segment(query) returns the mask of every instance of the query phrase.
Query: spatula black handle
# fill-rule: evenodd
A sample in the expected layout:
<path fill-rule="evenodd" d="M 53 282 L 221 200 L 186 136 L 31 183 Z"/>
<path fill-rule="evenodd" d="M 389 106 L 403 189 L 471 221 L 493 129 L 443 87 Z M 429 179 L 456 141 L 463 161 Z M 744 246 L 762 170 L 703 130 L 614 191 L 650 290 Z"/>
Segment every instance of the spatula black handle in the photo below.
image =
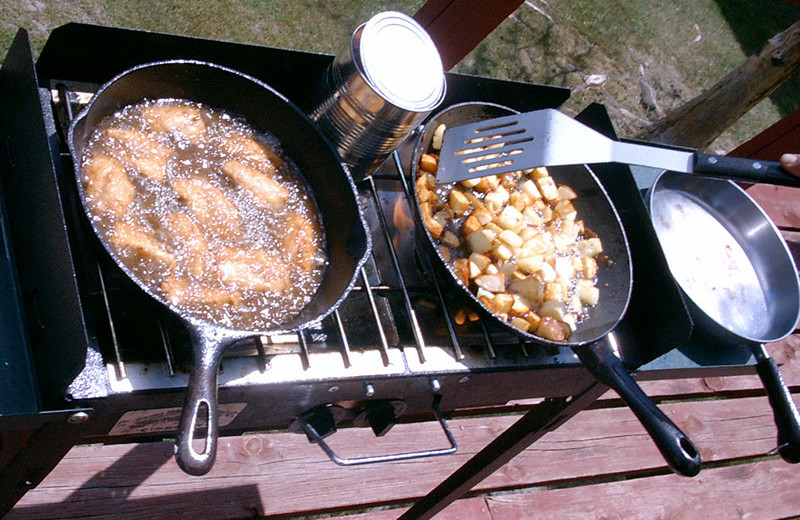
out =
<path fill-rule="evenodd" d="M 696 161 L 693 173 L 706 176 L 724 178 L 743 182 L 772 184 L 793 187 L 800 187 L 800 178 L 783 169 L 778 162 L 770 161 L 763 161 L 746 158 L 708 154 L 697 152 Z"/>

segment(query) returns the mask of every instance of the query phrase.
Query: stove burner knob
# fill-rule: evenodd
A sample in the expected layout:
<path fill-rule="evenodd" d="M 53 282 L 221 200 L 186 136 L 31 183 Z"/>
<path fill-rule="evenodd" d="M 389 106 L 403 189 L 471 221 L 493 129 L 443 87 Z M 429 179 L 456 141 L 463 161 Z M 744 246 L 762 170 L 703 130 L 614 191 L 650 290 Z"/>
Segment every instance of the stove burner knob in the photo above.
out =
<path fill-rule="evenodd" d="M 386 434 L 393 427 L 396 422 L 395 406 L 389 401 L 382 400 L 378 401 L 369 402 L 366 406 L 365 412 L 366 416 L 366 422 L 369 424 L 376 436 L 380 437 Z"/>
<path fill-rule="evenodd" d="M 295 433 L 305 433 L 310 442 L 315 442 L 314 437 L 305 429 L 304 424 L 312 427 L 319 437 L 324 438 L 336 432 L 337 428 L 336 425 L 343 417 L 344 411 L 341 407 L 329 404 L 323 404 L 306 411 L 299 415 L 289 426 L 289 431 Z"/>

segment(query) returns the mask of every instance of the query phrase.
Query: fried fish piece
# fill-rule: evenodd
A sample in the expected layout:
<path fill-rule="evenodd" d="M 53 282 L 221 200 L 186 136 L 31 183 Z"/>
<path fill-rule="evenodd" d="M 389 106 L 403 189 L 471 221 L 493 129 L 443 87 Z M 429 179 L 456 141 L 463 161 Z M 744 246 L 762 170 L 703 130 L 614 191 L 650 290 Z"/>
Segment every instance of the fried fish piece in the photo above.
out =
<path fill-rule="evenodd" d="M 128 222 L 118 222 L 115 226 L 114 231 L 110 238 L 110 242 L 114 245 L 116 249 L 130 252 L 153 261 L 162 263 L 170 267 L 175 267 L 175 256 L 167 250 L 166 246 L 156 239 L 153 232 L 139 225 Z"/>
<path fill-rule="evenodd" d="M 260 249 L 253 251 L 248 251 L 236 248 L 222 248 L 217 255 L 217 263 L 220 279 L 225 285 L 232 286 L 244 290 L 250 290 L 274 293 L 280 293 L 284 291 L 290 286 L 289 271 L 286 264 L 274 252 L 264 249 Z"/>
<path fill-rule="evenodd" d="M 160 289 L 165 298 L 174 305 L 204 305 L 216 307 L 229 306 L 239 306 L 242 301 L 242 293 L 238 290 L 227 290 L 210 287 L 184 277 L 169 276 L 160 284 Z"/>
<path fill-rule="evenodd" d="M 130 129 L 110 127 L 105 132 L 108 137 L 120 143 L 127 153 L 121 159 L 132 166 L 138 173 L 150 179 L 158 182 L 163 181 L 166 176 L 168 162 L 174 153 L 172 149 L 147 136 L 141 131 Z"/>
<path fill-rule="evenodd" d="M 288 216 L 286 224 L 286 232 L 281 239 L 284 257 L 290 265 L 298 267 L 302 273 L 310 273 L 315 265 L 316 257 L 318 252 L 315 243 L 321 234 L 319 226 L 303 215 L 293 212 Z"/>
<path fill-rule="evenodd" d="M 271 177 L 258 169 L 248 166 L 236 160 L 225 163 L 222 167 L 222 171 L 237 183 L 253 195 L 254 198 L 264 205 L 274 209 L 278 209 L 284 206 L 289 196 L 289 190 Z"/>
<path fill-rule="evenodd" d="M 223 151 L 230 155 L 232 159 L 238 159 L 249 163 L 255 166 L 266 174 L 271 176 L 283 163 L 283 159 L 275 153 L 267 146 L 251 136 L 243 134 L 233 134 L 225 139 L 222 143 L 221 147 Z"/>
<path fill-rule="evenodd" d="M 241 225 L 241 219 L 237 208 L 225 195 L 220 189 L 216 187 L 208 180 L 199 178 L 191 179 L 177 179 L 172 182 L 172 186 L 180 198 L 188 207 L 202 228 L 216 237 L 231 238 L 238 236 Z"/>
<path fill-rule="evenodd" d="M 198 143 L 205 133 L 206 127 L 202 114 L 198 107 L 175 104 L 159 104 L 145 107 L 142 113 L 150 128 L 157 132 L 166 132 L 188 140 L 193 143 Z"/>
<path fill-rule="evenodd" d="M 84 185 L 87 198 L 93 205 L 93 211 L 100 213 L 111 213 L 118 219 L 123 218 L 126 214 L 135 197 L 135 188 L 125 171 L 122 163 L 111 157 L 103 155 L 92 156 L 84 165 L 83 170 L 85 175 L 84 180 Z"/>
<path fill-rule="evenodd" d="M 185 265 L 189 273 L 197 278 L 202 278 L 205 273 L 208 264 L 207 257 L 209 253 L 207 241 L 191 217 L 183 212 L 169 215 L 166 219 L 167 232 L 174 238 L 177 245 L 176 253 L 180 264 Z"/>

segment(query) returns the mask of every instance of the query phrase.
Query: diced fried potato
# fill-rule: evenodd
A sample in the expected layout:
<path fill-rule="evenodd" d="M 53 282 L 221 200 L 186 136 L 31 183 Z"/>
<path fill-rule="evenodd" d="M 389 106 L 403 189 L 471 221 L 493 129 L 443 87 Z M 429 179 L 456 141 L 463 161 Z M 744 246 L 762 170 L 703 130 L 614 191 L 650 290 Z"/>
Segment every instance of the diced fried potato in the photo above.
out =
<path fill-rule="evenodd" d="M 510 311 L 514 302 L 514 297 L 507 293 L 499 293 L 494 296 L 494 303 L 495 312 L 502 314 L 508 314 Z"/>
<path fill-rule="evenodd" d="M 473 211 L 472 215 L 484 226 L 488 224 L 494 220 L 495 214 L 490 210 L 484 206 L 480 206 Z"/>
<path fill-rule="evenodd" d="M 563 279 L 568 280 L 574 277 L 576 273 L 576 271 L 571 258 L 567 257 L 556 257 L 555 264 L 554 268 L 558 277 Z"/>
<path fill-rule="evenodd" d="M 483 227 L 478 219 L 473 215 L 469 215 L 462 224 L 461 229 L 461 235 L 466 237 L 475 232 L 482 230 Z"/>
<path fill-rule="evenodd" d="M 563 317 L 567 312 L 567 306 L 562 302 L 554 300 L 546 300 L 536 312 L 542 317 L 548 316 L 560 321 L 563 321 Z"/>
<path fill-rule="evenodd" d="M 558 190 L 551 176 L 544 176 L 536 179 L 536 183 L 543 198 L 546 202 L 550 202 L 558 199 L 559 197 Z"/>
<path fill-rule="evenodd" d="M 430 217 L 424 220 L 426 226 L 429 232 L 434 239 L 440 238 L 444 230 L 444 226 L 434 219 Z"/>
<path fill-rule="evenodd" d="M 491 264 L 491 259 L 487 256 L 483 254 L 474 252 L 469 255 L 469 261 L 474 263 L 481 273 Z"/>
<path fill-rule="evenodd" d="M 549 249 L 547 238 L 544 235 L 538 234 L 531 237 L 523 243 L 522 249 L 524 252 L 524 254 L 542 254 L 546 253 Z"/>
<path fill-rule="evenodd" d="M 559 198 L 570 201 L 576 199 L 577 195 L 575 191 L 568 185 L 563 184 L 558 186 Z"/>
<path fill-rule="evenodd" d="M 484 253 L 492 249 L 492 244 L 496 236 L 490 230 L 482 229 L 471 233 L 467 237 L 467 242 L 471 251 L 473 252 Z"/>
<path fill-rule="evenodd" d="M 554 282 L 557 278 L 557 274 L 554 268 L 550 263 L 545 260 L 542 264 L 539 274 L 543 282 L 548 283 Z"/>
<path fill-rule="evenodd" d="M 525 315 L 525 317 L 531 325 L 531 330 L 536 330 L 540 326 L 541 322 L 541 318 L 538 314 L 533 312 L 530 312 Z"/>
<path fill-rule="evenodd" d="M 517 231 L 521 229 L 524 224 L 525 217 L 519 210 L 512 206 L 506 206 L 497 217 L 496 222 L 500 227 L 508 230 Z"/>
<path fill-rule="evenodd" d="M 545 301 L 557 301 L 561 302 L 565 298 L 565 294 L 562 283 L 557 282 L 550 282 L 545 285 L 544 298 Z"/>
<path fill-rule="evenodd" d="M 476 292 L 476 296 L 478 300 L 486 306 L 491 312 L 495 312 L 494 305 L 494 293 L 491 292 L 479 287 Z"/>
<path fill-rule="evenodd" d="M 460 244 L 460 240 L 455 234 L 448 230 L 444 230 L 443 235 L 442 233 L 441 239 L 442 243 L 448 246 L 453 248 L 457 248 Z"/>
<path fill-rule="evenodd" d="M 440 123 L 434 131 L 432 138 L 431 144 L 431 148 L 437 151 L 441 150 L 443 142 L 443 137 L 446 130 L 446 125 Z"/>
<path fill-rule="evenodd" d="M 514 294 L 512 297 L 512 302 L 511 307 L 508 314 L 518 316 L 525 315 L 531 311 L 532 305 L 530 301 L 525 297 L 520 295 Z"/>
<path fill-rule="evenodd" d="M 451 208 L 455 215 L 460 216 L 464 214 L 470 207 L 470 201 L 462 191 L 456 189 L 450 190 L 449 199 L 450 208 Z"/>
<path fill-rule="evenodd" d="M 454 320 L 457 325 L 462 325 L 466 322 L 467 318 L 467 313 L 463 309 L 459 309 L 454 317 Z"/>
<path fill-rule="evenodd" d="M 514 251 L 506 244 L 501 242 L 495 245 L 492 250 L 492 255 L 497 258 L 501 260 L 508 260 L 514 256 Z"/>
<path fill-rule="evenodd" d="M 472 189 L 477 187 L 476 186 L 480 183 L 481 178 L 475 178 L 471 179 L 466 179 L 459 182 L 462 186 L 468 189 Z"/>
<path fill-rule="evenodd" d="M 598 269 L 596 260 L 592 257 L 584 256 L 581 258 L 583 266 L 583 274 L 584 278 L 590 280 L 594 279 L 597 275 Z"/>
<path fill-rule="evenodd" d="M 583 256 L 595 257 L 603 252 L 602 244 L 600 239 L 595 237 L 580 241 L 577 244 L 579 250 Z"/>
<path fill-rule="evenodd" d="M 501 186 L 496 189 L 491 191 L 485 196 L 484 201 L 485 206 L 490 210 L 496 213 L 502 209 L 509 200 L 510 196 L 507 190 Z"/>
<path fill-rule="evenodd" d="M 517 262 L 516 267 L 527 274 L 531 274 L 537 272 L 541 269 L 543 262 L 543 255 L 531 255 L 518 258 Z"/>
<path fill-rule="evenodd" d="M 490 292 L 495 293 L 502 292 L 505 288 L 505 275 L 499 272 L 492 275 L 488 274 L 483 274 L 475 278 L 474 281 L 478 287 Z"/>
<path fill-rule="evenodd" d="M 470 277 L 469 268 L 469 261 L 463 258 L 459 258 L 454 261 L 452 265 L 453 270 L 455 274 L 459 279 L 465 286 L 469 286 Z"/>
<path fill-rule="evenodd" d="M 521 183 L 520 188 L 521 191 L 529 196 L 532 200 L 541 199 L 541 194 L 538 188 L 533 180 L 528 179 Z"/>
<path fill-rule="evenodd" d="M 542 301 L 544 298 L 544 284 L 539 280 L 533 277 L 528 277 L 524 279 L 512 281 L 509 287 L 512 292 L 518 295 L 520 295 L 532 301 Z"/>
<path fill-rule="evenodd" d="M 469 278 L 472 279 L 482 274 L 483 270 L 474 262 L 470 260 L 468 264 L 469 268 Z M 472 253 L 475 254 L 477 253 Z"/>
<path fill-rule="evenodd" d="M 568 336 L 568 327 L 551 317 L 547 316 L 542 317 L 540 325 L 536 330 L 536 334 L 541 337 L 550 341 L 563 342 L 567 340 Z"/>
<path fill-rule="evenodd" d="M 449 247 L 440 244 L 440 245 L 436 246 L 440 254 L 445 261 L 446 262 L 450 262 L 452 259 L 452 251 Z"/>
<path fill-rule="evenodd" d="M 509 205 L 514 208 L 520 212 L 527 206 L 527 199 L 524 194 L 517 191 L 510 192 Z"/>
<path fill-rule="evenodd" d="M 423 154 L 420 160 L 420 168 L 424 171 L 432 174 L 436 173 L 438 166 L 438 159 L 435 155 L 429 154 Z"/>
<path fill-rule="evenodd" d="M 502 264 L 498 269 L 500 273 L 504 274 L 507 280 L 511 278 L 516 271 L 517 270 L 517 266 L 515 261 L 508 261 Z"/>
<path fill-rule="evenodd" d="M 544 177 L 548 177 L 549 173 L 546 167 L 537 167 L 536 169 L 530 170 L 528 174 L 530 178 L 536 180 Z"/>
<path fill-rule="evenodd" d="M 510 320 L 510 324 L 524 332 L 528 332 L 531 326 L 530 322 L 523 318 L 519 317 L 515 317 Z"/>
<path fill-rule="evenodd" d="M 577 215 L 577 211 L 575 209 L 572 203 L 568 200 L 559 200 L 555 205 L 554 209 L 556 213 L 560 216 L 562 220 L 567 220 L 574 221 Z"/>
<path fill-rule="evenodd" d="M 599 299 L 599 289 L 592 284 L 589 280 L 580 280 L 576 287 L 576 294 L 580 300 L 584 305 L 591 306 L 596 305 Z"/>
<path fill-rule="evenodd" d="M 503 242 L 515 250 L 521 247 L 523 243 L 522 238 L 518 234 L 513 231 L 509 229 L 505 229 L 500 233 L 498 234 L 498 238 Z"/>

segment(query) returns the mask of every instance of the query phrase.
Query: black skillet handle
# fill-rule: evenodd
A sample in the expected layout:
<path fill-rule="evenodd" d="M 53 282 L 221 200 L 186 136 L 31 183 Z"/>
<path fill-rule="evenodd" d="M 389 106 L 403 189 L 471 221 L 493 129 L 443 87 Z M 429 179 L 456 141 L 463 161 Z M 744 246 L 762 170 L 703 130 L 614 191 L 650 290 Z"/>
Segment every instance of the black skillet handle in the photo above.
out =
<path fill-rule="evenodd" d="M 221 339 L 208 328 L 190 326 L 190 336 L 193 348 L 194 362 L 181 415 L 175 442 L 176 461 L 180 468 L 189 475 L 198 476 L 208 473 L 214 464 L 217 449 L 218 429 L 218 370 L 222 352 L 232 341 Z M 195 449 L 195 433 L 202 428 L 203 422 L 207 423 L 206 432 L 201 452 Z"/>
<path fill-rule="evenodd" d="M 783 169 L 778 162 L 756 160 L 731 156 L 723 156 L 700 153 L 696 153 L 696 160 L 693 173 L 715 177 L 720 177 L 742 182 L 763 183 L 793 187 L 800 187 L 800 178 Z"/>
<path fill-rule="evenodd" d="M 631 409 L 648 432 L 672 471 L 683 476 L 693 477 L 699 473 L 701 468 L 701 460 L 698 450 L 692 442 L 650 399 L 641 389 L 620 360 L 613 352 L 609 345 L 598 345 L 583 347 L 576 347 L 575 350 L 584 364 L 598 380 L 616 391 Z"/>
<path fill-rule="evenodd" d="M 758 373 L 767 393 L 772 408 L 778 432 L 778 452 L 785 461 L 793 464 L 800 462 L 800 415 L 791 394 L 784 381 L 777 364 L 774 359 L 767 357 L 759 360 L 756 367 Z"/>

